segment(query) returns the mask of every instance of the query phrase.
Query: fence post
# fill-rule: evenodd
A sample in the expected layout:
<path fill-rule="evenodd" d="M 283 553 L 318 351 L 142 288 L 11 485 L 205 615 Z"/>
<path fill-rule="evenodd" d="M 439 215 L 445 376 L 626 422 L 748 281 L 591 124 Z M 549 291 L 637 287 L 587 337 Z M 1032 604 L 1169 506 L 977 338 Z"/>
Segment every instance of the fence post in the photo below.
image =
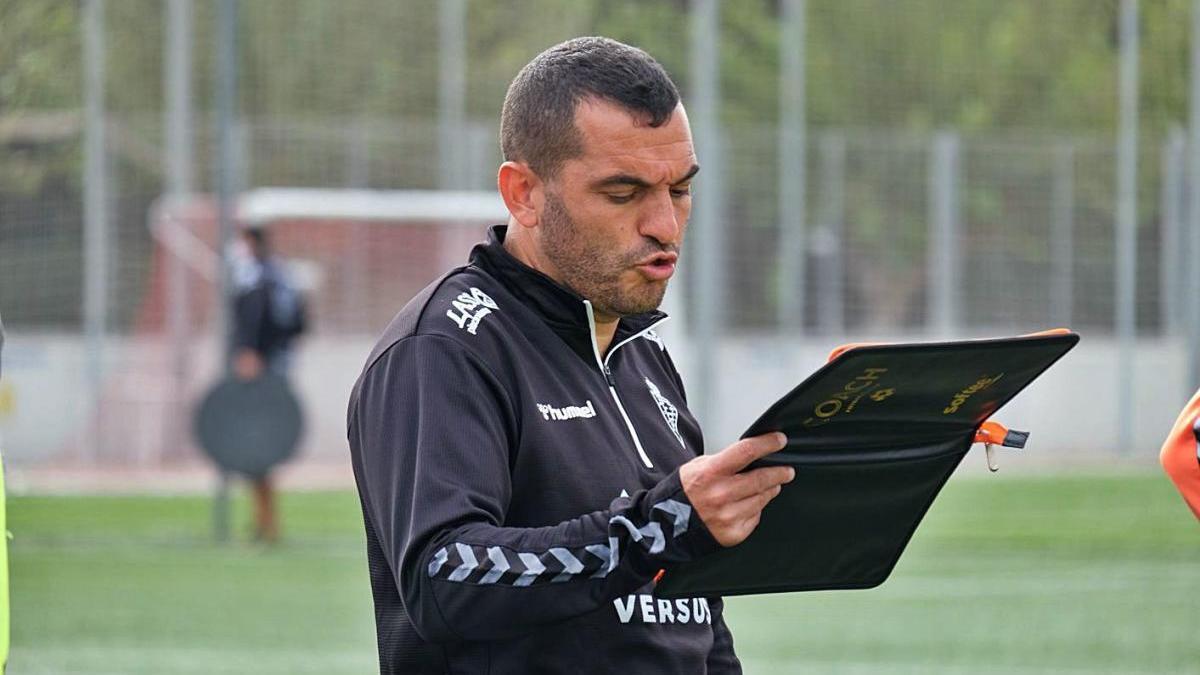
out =
<path fill-rule="evenodd" d="M 1187 150 L 1188 154 L 1188 180 L 1186 188 L 1187 200 L 1188 238 L 1189 262 L 1185 296 L 1193 300 L 1188 303 L 1188 371 L 1183 400 L 1187 399 L 1200 383 L 1200 304 L 1193 299 L 1200 296 L 1200 266 L 1194 263 L 1200 259 L 1200 0 L 1193 0 L 1191 35 L 1189 113 L 1189 122 Z"/>
<path fill-rule="evenodd" d="M 845 331 L 845 294 L 844 290 L 845 268 L 844 194 L 846 147 L 846 138 L 842 132 L 827 132 L 820 137 L 818 144 L 820 162 L 821 208 L 817 231 L 814 237 L 814 247 L 820 254 L 819 278 L 817 299 L 819 324 L 824 335 L 836 335 Z"/>
<path fill-rule="evenodd" d="M 928 268 L 929 327 L 938 337 L 948 337 L 954 334 L 960 323 L 959 308 L 962 260 L 959 215 L 960 165 L 960 141 L 956 132 L 946 131 L 935 135 L 932 140 L 929 186 L 930 229 L 929 233 Z"/>
<path fill-rule="evenodd" d="M 1186 142 L 1183 131 L 1178 127 L 1172 126 L 1161 148 L 1162 171 L 1160 216 L 1161 220 L 1160 259 L 1160 320 L 1163 334 L 1169 336 L 1180 336 L 1186 334 L 1184 313 L 1184 282 L 1182 275 L 1186 263 L 1182 223 L 1183 195 L 1186 169 L 1185 160 Z"/>
<path fill-rule="evenodd" d="M 100 402 L 107 331 L 109 288 L 109 200 L 105 100 L 105 0 L 85 0 L 82 9 L 85 82 L 84 161 L 84 288 L 83 324 L 87 347 L 85 369 L 88 389 L 94 405 L 95 432 L 87 435 L 82 449 L 85 461 L 94 462 L 99 459 L 103 441 L 103 412 L 98 409 Z"/>
<path fill-rule="evenodd" d="M 369 261 L 370 249 L 369 236 L 371 224 L 355 221 L 347 224 L 346 235 L 348 241 L 341 260 L 343 281 L 340 292 L 341 304 L 336 308 L 339 324 L 360 328 L 370 325 L 366 312 L 361 311 L 361 306 L 365 298 L 369 298 Z M 348 150 L 346 168 L 346 184 L 348 188 L 359 190 L 370 189 L 370 156 L 371 126 L 365 115 L 361 115 L 349 130 Z"/>
<path fill-rule="evenodd" d="M 1133 447 L 1133 421 L 1135 417 L 1134 370 L 1136 319 L 1137 197 L 1138 53 L 1138 0 L 1122 0 L 1120 7 L 1119 110 L 1119 130 L 1117 150 L 1117 218 L 1115 235 L 1117 296 L 1115 320 L 1118 338 L 1117 397 L 1118 442 L 1120 453 L 1129 452 Z"/>
<path fill-rule="evenodd" d="M 236 0 L 221 0 L 217 7 L 216 26 L 217 69 L 214 81 L 214 96 L 216 112 L 217 157 L 214 166 L 219 219 L 220 265 L 217 275 L 218 329 L 217 339 L 223 367 L 229 363 L 229 332 L 232 322 L 230 296 L 232 292 L 229 259 L 229 250 L 234 234 L 236 187 L 239 171 L 238 132 L 236 119 L 238 67 L 237 49 L 238 7 Z M 229 476 L 222 470 L 214 501 L 214 535 L 219 542 L 228 541 L 230 535 Z"/>
<path fill-rule="evenodd" d="M 164 108 L 164 127 L 166 131 L 166 142 L 162 159 L 166 175 L 166 188 L 169 195 L 178 197 L 190 194 L 195 189 L 193 164 L 194 160 L 192 99 L 192 21 L 193 7 L 192 0 L 168 0 L 166 20 L 167 24 L 164 38 L 165 66 L 163 70 L 166 101 Z"/>
<path fill-rule="evenodd" d="M 805 93 L 805 0 L 785 0 L 782 7 L 780 46 L 779 102 L 780 108 L 778 178 L 777 197 L 778 201 L 779 243 L 777 263 L 777 326 L 797 336 L 803 328 L 806 309 L 808 240 L 806 209 L 806 166 Z"/>
<path fill-rule="evenodd" d="M 165 66 L 163 70 L 166 99 L 164 110 L 164 124 L 166 139 L 162 160 L 166 176 L 166 198 L 154 218 L 166 221 L 175 221 L 181 227 L 185 226 L 186 206 L 194 189 L 193 171 L 192 60 L 192 0 L 169 0 L 164 37 Z M 171 356 L 171 393 L 160 458 L 180 456 L 187 437 L 188 421 L 187 391 L 190 374 L 191 320 L 191 292 L 187 262 L 167 249 L 164 253 L 169 266 L 168 289 L 168 331 Z"/>
<path fill-rule="evenodd" d="M 466 57 L 465 52 L 466 7 L 465 0 L 441 0 L 438 4 L 439 15 L 438 50 L 438 121 L 439 189 L 452 189 L 464 186 L 466 129 L 465 122 Z"/>
<path fill-rule="evenodd" d="M 1076 154 L 1074 145 L 1068 141 L 1057 145 L 1054 150 L 1052 188 L 1051 243 L 1052 275 L 1050 306 L 1050 316 L 1052 321 L 1060 326 L 1069 327 L 1072 322 L 1073 312 L 1074 248 L 1075 168 Z"/>
<path fill-rule="evenodd" d="M 696 0 L 691 6 L 690 46 L 691 112 L 697 153 L 705 168 L 696 176 L 697 197 L 693 214 L 693 245 L 696 256 L 690 265 L 689 277 L 696 336 L 693 364 L 696 377 L 695 411 L 701 422 L 714 423 L 719 352 L 717 344 L 725 316 L 725 261 L 722 255 L 725 249 L 723 148 L 720 137 L 720 85 L 719 70 L 720 40 L 718 0 Z"/>

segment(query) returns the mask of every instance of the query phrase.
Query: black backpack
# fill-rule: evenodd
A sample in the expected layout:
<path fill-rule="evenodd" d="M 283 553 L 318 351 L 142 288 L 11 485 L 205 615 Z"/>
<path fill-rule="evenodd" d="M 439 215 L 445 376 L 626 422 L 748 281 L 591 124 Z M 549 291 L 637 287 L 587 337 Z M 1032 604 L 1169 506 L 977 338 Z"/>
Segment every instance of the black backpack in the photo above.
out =
<path fill-rule="evenodd" d="M 273 338 L 271 342 L 285 346 L 308 329 L 308 318 L 307 299 L 301 292 L 282 279 L 270 274 L 264 281 L 265 303 L 264 331 Z"/>

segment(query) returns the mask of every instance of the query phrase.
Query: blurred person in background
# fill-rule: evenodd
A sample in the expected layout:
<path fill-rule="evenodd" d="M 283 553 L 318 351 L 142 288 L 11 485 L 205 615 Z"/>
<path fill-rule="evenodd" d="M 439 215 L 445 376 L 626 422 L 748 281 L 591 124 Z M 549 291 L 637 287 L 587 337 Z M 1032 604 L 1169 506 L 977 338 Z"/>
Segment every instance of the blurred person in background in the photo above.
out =
<path fill-rule="evenodd" d="M 267 373 L 287 378 L 292 359 L 292 344 L 307 329 L 307 313 L 304 298 L 288 276 L 286 266 L 272 254 L 269 232 L 264 228 L 250 227 L 242 230 L 241 244 L 232 257 L 233 294 L 231 364 L 233 375 L 243 381 L 253 380 Z M 276 542 L 280 536 L 272 477 L 268 474 L 251 477 L 255 508 L 255 539 L 269 543 Z"/>
<path fill-rule="evenodd" d="M 666 317 L 658 308 L 678 259 L 691 206 L 690 182 L 698 169 L 687 118 L 675 85 L 657 61 L 641 50 L 605 38 L 579 38 L 552 47 L 527 64 L 514 79 L 503 104 L 498 186 L 511 217 L 471 251 L 470 262 L 430 285 L 403 308 L 373 350 L 350 398 L 348 436 L 365 523 L 381 673 L 741 673 L 720 597 L 665 600 L 652 594 L 658 572 L 743 541 L 757 525 L 761 510 L 795 474 L 789 466 L 740 471 L 753 461 L 785 446 L 782 433 L 748 438 L 706 457 L 700 426 L 688 410 L 682 381 L 656 328 Z"/>

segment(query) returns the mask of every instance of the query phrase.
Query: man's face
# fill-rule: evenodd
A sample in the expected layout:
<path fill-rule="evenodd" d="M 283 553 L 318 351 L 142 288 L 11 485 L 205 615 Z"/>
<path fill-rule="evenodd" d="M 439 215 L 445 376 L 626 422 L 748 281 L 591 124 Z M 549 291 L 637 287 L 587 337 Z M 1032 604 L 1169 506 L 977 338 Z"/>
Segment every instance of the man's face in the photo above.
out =
<path fill-rule="evenodd" d="M 691 207 L 690 181 L 698 169 L 686 114 L 680 104 L 666 123 L 654 129 L 615 104 L 584 100 L 576 110 L 575 123 L 582 137 L 583 154 L 565 161 L 556 176 L 546 184 L 546 202 L 539 219 L 540 248 L 553 269 L 545 272 L 592 302 L 599 316 L 610 319 L 657 309 L 676 266 Z"/>
<path fill-rule="evenodd" d="M 266 246 L 264 242 L 249 231 L 247 230 L 242 232 L 242 238 L 246 253 L 256 259 L 261 260 L 266 258 L 267 254 Z"/>

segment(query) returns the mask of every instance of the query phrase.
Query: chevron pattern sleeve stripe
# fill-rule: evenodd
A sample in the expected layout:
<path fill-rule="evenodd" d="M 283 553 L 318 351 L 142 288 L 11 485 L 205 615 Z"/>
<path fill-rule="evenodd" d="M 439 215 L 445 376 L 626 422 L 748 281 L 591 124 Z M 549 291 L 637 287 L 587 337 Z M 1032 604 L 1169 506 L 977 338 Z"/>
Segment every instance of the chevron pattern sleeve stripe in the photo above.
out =
<path fill-rule="evenodd" d="M 652 520 L 638 527 L 626 515 L 615 515 L 609 521 L 611 526 L 625 536 L 610 536 L 606 545 L 598 543 L 571 548 L 556 546 L 540 552 L 514 551 L 498 546 L 488 546 L 455 542 L 442 547 L 436 551 L 427 571 L 430 578 L 453 582 L 483 585 L 493 584 L 520 587 L 566 582 L 575 579 L 603 579 L 618 565 L 620 557 L 620 541 L 625 539 L 643 547 L 652 555 L 660 554 L 667 547 L 667 537 L 676 538 L 687 532 L 692 507 L 673 498 L 655 504 L 650 510 Z"/>

